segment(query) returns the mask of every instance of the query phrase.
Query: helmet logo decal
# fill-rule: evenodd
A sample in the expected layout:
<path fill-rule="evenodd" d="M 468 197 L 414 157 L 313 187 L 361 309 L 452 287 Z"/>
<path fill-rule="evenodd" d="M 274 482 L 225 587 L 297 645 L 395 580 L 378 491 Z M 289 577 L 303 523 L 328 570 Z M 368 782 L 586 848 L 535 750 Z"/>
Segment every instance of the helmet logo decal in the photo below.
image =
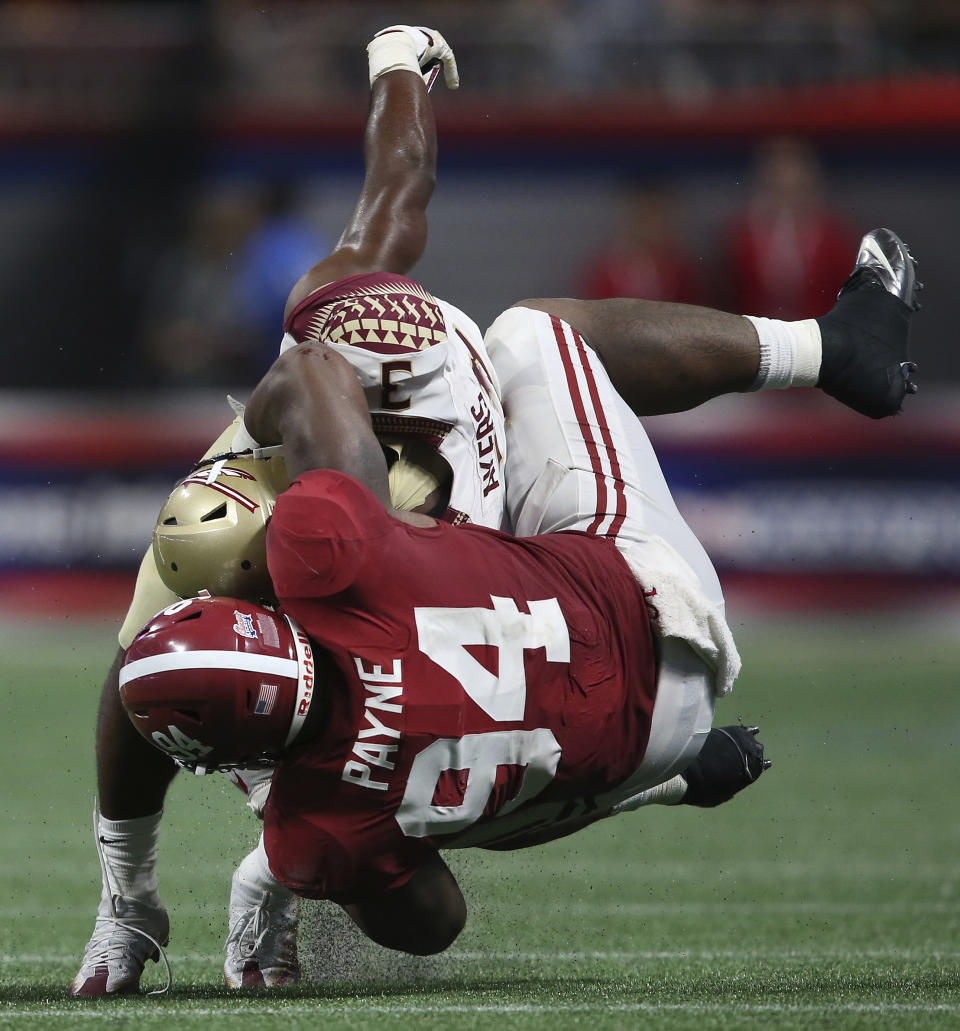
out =
<path fill-rule="evenodd" d="M 258 635 L 257 630 L 255 629 L 252 615 L 245 614 L 235 609 L 234 614 L 237 622 L 233 626 L 234 631 L 240 636 L 251 640 L 257 639 Z"/>
<path fill-rule="evenodd" d="M 268 647 L 276 648 L 280 648 L 279 636 L 279 632 L 276 621 L 265 612 L 256 617 L 257 628 L 260 634 L 263 644 Z"/>
<path fill-rule="evenodd" d="M 222 476 L 229 477 L 229 476 L 238 477 L 243 479 L 254 480 L 255 476 L 245 470 L 226 466 L 226 459 L 221 459 L 218 461 L 214 462 L 205 475 L 196 472 L 197 482 L 213 484 Z"/>
<path fill-rule="evenodd" d="M 307 712 L 311 703 L 314 684 L 314 668 L 312 651 L 308 637 L 301 631 L 297 631 L 296 638 L 302 650 L 301 698 L 297 710 L 297 715 L 304 716 Z"/>
<path fill-rule="evenodd" d="M 287 614 L 283 615 L 292 633 L 297 655 L 298 677 L 298 689 L 296 705 L 285 743 L 285 747 L 290 745 L 296 738 L 302 727 L 310 708 L 315 686 L 315 673 L 314 658 L 310 639 Z"/>
<path fill-rule="evenodd" d="M 262 715 L 269 716 L 273 711 L 276 701 L 278 693 L 278 689 L 277 685 L 271 684 L 261 684 L 259 694 L 254 706 L 253 711 L 254 715 Z"/>
<path fill-rule="evenodd" d="M 183 733 L 180 729 L 173 725 L 168 725 L 169 736 L 160 731 L 153 732 L 152 739 L 159 748 L 173 756 L 187 760 L 194 760 L 202 758 L 212 751 L 212 746 L 207 746 Z"/>
<path fill-rule="evenodd" d="M 219 480 L 219 477 L 236 477 L 242 479 L 255 481 L 256 477 L 242 469 L 227 467 L 218 468 L 219 463 L 216 463 L 209 471 L 193 474 L 182 481 L 183 484 L 197 484 L 206 486 L 237 502 L 252 512 L 259 507 L 258 503 Z"/>

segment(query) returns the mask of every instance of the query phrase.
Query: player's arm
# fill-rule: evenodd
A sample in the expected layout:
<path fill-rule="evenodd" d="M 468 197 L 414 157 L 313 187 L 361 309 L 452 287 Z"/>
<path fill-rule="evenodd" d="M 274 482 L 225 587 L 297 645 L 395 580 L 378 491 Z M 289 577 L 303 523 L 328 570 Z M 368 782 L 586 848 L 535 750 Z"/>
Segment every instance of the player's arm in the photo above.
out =
<path fill-rule="evenodd" d="M 386 461 L 381 447 L 374 433 L 366 399 L 354 369 L 346 359 L 331 348 L 320 342 L 310 342 L 292 347 L 277 359 L 254 390 L 244 414 L 244 427 L 263 447 L 283 444 L 287 471 L 291 480 L 312 469 L 333 469 L 347 474 L 366 486 L 395 518 L 419 526 L 433 525 L 435 521 L 429 516 L 394 509 L 391 503 Z"/>
<path fill-rule="evenodd" d="M 357 205 L 333 253 L 308 271 L 294 286 L 287 303 L 286 316 L 310 293 L 328 283 L 352 275 L 376 271 L 408 273 L 422 255 L 427 239 L 426 209 L 435 184 L 437 148 L 435 119 L 421 69 L 440 61 L 448 87 L 456 88 L 459 83 L 453 52 L 436 30 L 407 26 L 393 26 L 377 34 L 368 47 L 371 95 L 364 140 L 365 177 Z"/>
<path fill-rule="evenodd" d="M 385 458 L 374 433 L 365 397 L 353 367 L 337 352 L 321 343 L 312 342 L 293 347 L 277 359 L 254 390 L 245 412 L 244 423 L 251 435 L 264 446 L 283 444 L 287 471 L 292 479 L 312 469 L 335 469 L 350 475 L 370 489 L 387 508 L 391 509 Z"/>

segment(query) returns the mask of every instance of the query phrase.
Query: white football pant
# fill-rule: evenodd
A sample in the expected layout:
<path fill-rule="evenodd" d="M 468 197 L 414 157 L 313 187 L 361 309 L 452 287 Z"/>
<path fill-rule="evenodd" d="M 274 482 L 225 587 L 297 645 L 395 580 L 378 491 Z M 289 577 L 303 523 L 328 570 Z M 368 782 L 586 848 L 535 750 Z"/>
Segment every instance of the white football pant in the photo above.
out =
<path fill-rule="evenodd" d="M 598 356 L 567 323 L 538 310 L 516 307 L 497 317 L 484 338 L 501 386 L 506 425 L 506 477 L 508 513 L 518 536 L 572 529 L 614 538 L 642 584 L 683 583 L 686 594 L 699 596 L 694 608 L 722 614 L 723 599 L 719 581 L 707 554 L 678 511 L 641 422 L 615 390 Z M 715 695 L 714 672 L 681 636 L 661 635 L 658 689 L 649 744 L 640 769 L 615 792 L 618 796 L 660 783 L 686 767 L 699 752 L 712 724 Z M 650 601 L 657 609 L 670 609 L 670 599 L 663 590 Z"/>

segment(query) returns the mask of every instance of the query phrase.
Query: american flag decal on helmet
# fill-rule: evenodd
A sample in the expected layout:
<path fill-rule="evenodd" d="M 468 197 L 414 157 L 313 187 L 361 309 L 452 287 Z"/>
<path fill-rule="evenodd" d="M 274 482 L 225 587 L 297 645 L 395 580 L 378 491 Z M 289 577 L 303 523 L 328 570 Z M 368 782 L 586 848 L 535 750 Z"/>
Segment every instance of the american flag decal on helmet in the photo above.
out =
<path fill-rule="evenodd" d="M 276 685 L 272 684 L 261 684 L 259 694 L 253 709 L 254 714 L 267 716 L 271 714 L 274 708 L 277 699 L 278 689 Z"/>

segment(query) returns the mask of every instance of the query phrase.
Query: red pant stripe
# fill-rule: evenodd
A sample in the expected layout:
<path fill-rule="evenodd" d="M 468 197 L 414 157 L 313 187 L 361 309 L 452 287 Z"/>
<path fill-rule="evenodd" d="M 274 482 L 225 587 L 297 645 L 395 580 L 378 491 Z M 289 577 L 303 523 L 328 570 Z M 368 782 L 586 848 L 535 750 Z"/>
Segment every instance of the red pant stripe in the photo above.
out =
<path fill-rule="evenodd" d="M 575 329 L 571 327 L 572 334 L 580 357 L 603 445 L 608 457 L 616 501 L 614 517 L 607 531 L 606 536 L 617 537 L 626 516 L 626 501 L 623 478 L 618 455 L 606 417 L 606 413 L 601 400 L 595 375 L 591 365 L 583 339 Z"/>

